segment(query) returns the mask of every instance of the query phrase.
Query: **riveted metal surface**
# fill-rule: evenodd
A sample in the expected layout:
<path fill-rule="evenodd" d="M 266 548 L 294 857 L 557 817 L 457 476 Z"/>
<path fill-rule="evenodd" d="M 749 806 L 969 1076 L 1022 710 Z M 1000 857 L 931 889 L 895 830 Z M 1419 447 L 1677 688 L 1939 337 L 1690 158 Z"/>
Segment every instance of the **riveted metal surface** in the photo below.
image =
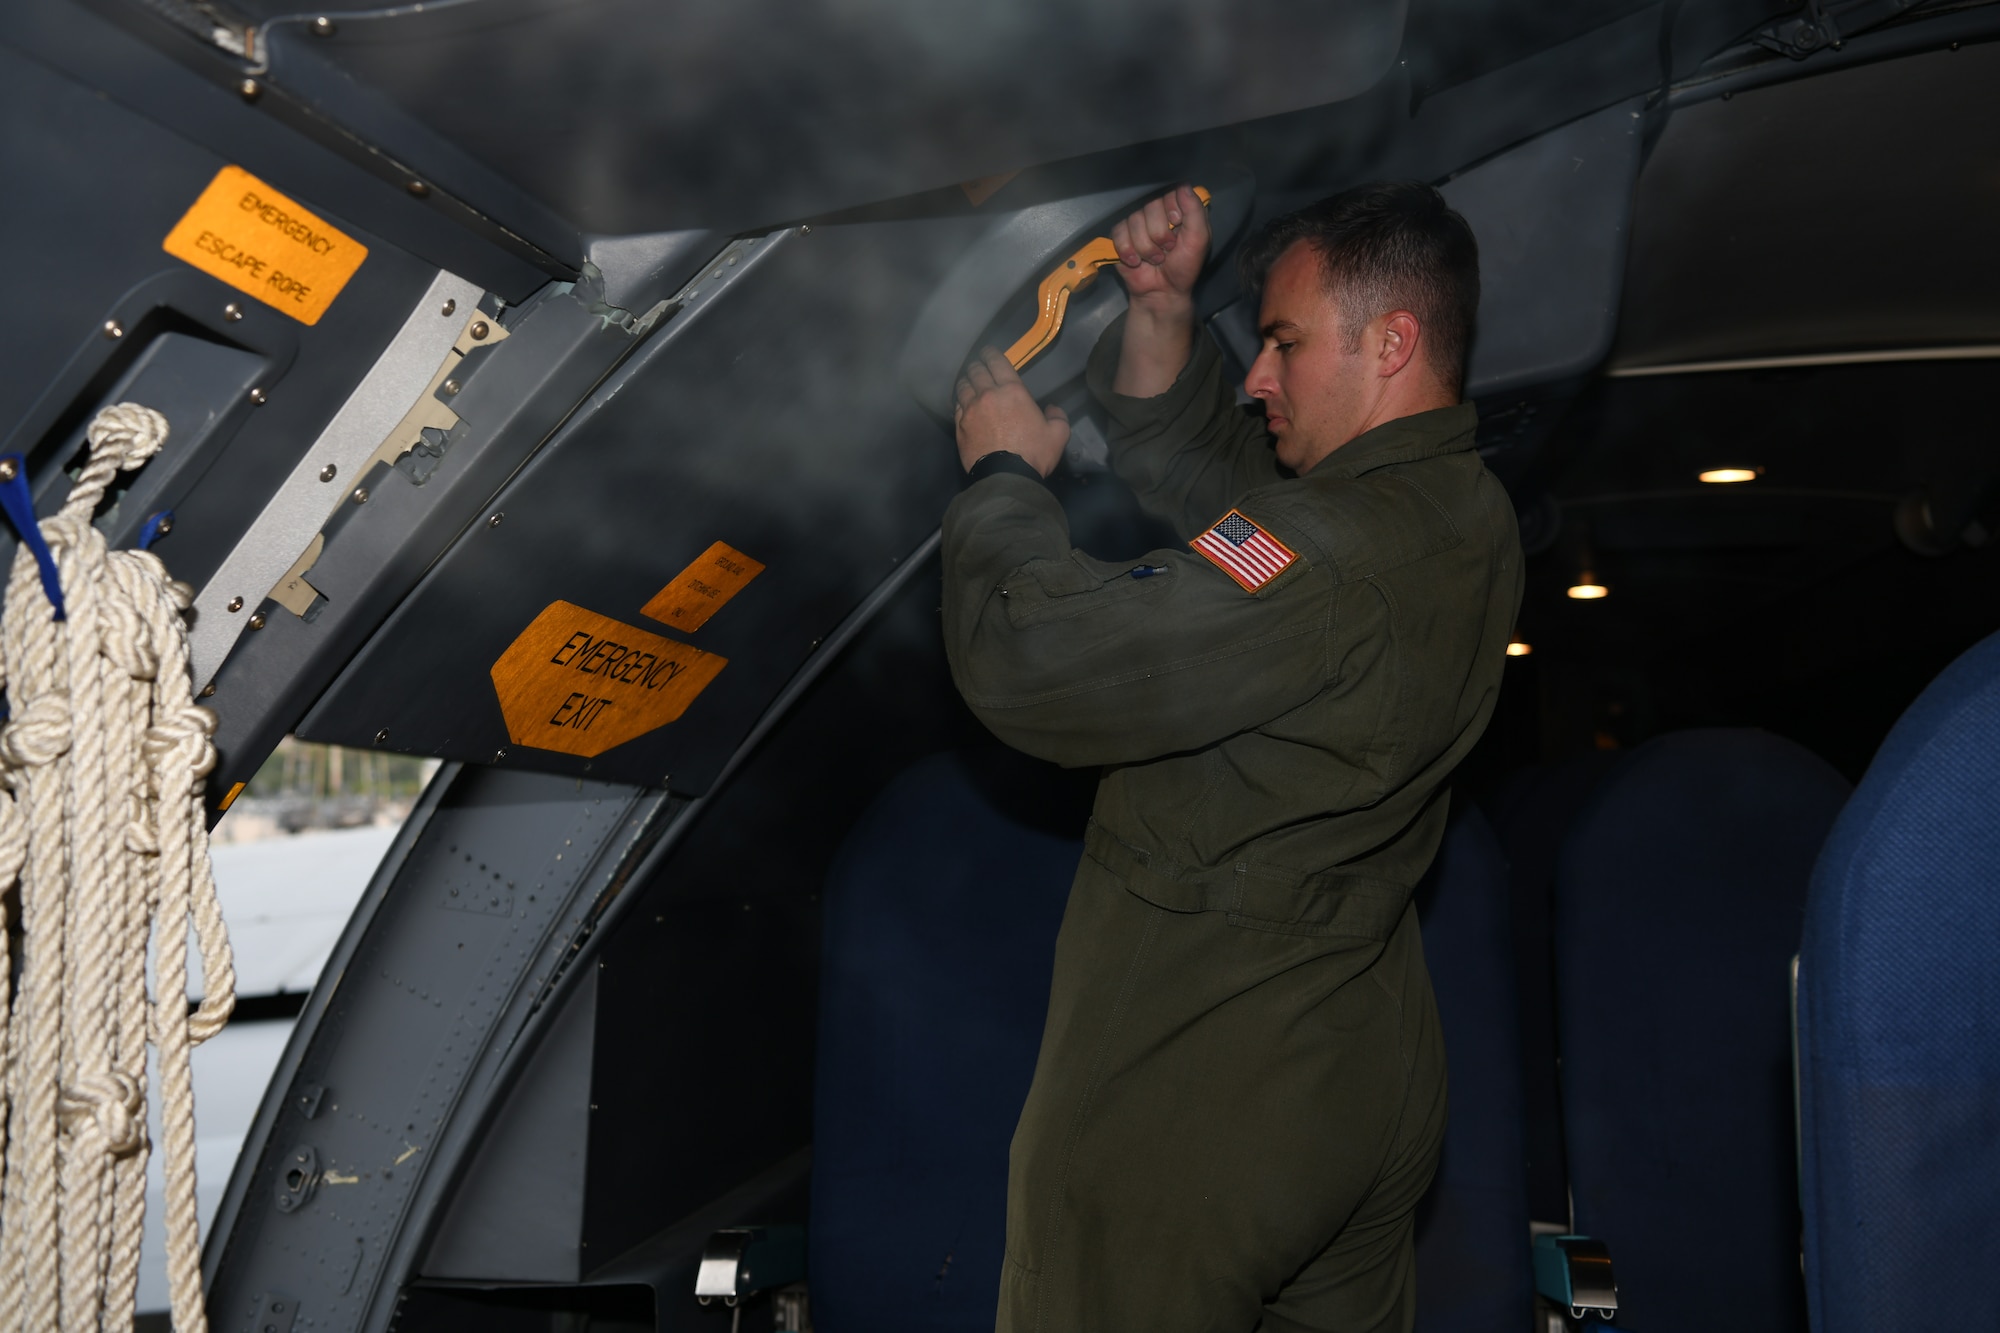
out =
<path fill-rule="evenodd" d="M 223 1242 L 210 1253 L 210 1304 L 220 1327 L 232 1328 L 272 1289 L 288 1293 L 312 1328 L 357 1327 L 370 1306 L 383 1262 L 427 1173 L 442 1157 L 446 1169 L 471 1148 L 468 1118 L 452 1114 L 485 1072 L 489 1079 L 619 881 L 618 874 L 663 812 L 665 798 L 627 787 L 481 769 L 452 770 L 398 853 L 392 853 L 338 946 L 264 1100 L 214 1229 Z M 277 1203 L 288 1164 L 304 1148 L 316 1161 L 317 1188 L 287 1209 Z M 453 898 L 482 895 L 490 902 L 510 893 L 512 911 L 450 911 Z M 318 1088 L 316 1115 L 304 1115 Z"/>

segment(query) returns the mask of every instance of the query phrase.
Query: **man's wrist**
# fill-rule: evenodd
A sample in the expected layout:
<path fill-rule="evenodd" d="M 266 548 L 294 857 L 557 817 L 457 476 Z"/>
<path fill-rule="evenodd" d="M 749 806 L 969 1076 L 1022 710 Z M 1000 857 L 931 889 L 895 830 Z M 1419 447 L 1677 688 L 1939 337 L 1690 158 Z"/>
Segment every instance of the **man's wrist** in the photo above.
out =
<path fill-rule="evenodd" d="M 967 468 L 965 486 L 970 486 L 991 476 L 1007 473 L 1023 476 L 1039 482 L 1046 481 L 1042 474 L 1017 453 L 1005 450 L 995 450 L 982 455 Z"/>
<path fill-rule="evenodd" d="M 1131 299 L 1128 306 L 1128 327 L 1136 326 L 1137 331 L 1154 336 L 1171 336 L 1193 328 L 1196 321 L 1195 305 L 1190 295 L 1176 293 L 1147 293 Z"/>
<path fill-rule="evenodd" d="M 1148 305 L 1134 301 L 1127 313 L 1119 363 L 1113 381 L 1113 391 L 1125 397 L 1153 398 L 1169 390 L 1192 357 L 1196 335 L 1195 307 L 1187 298 L 1153 301 L 1150 293 Z"/>

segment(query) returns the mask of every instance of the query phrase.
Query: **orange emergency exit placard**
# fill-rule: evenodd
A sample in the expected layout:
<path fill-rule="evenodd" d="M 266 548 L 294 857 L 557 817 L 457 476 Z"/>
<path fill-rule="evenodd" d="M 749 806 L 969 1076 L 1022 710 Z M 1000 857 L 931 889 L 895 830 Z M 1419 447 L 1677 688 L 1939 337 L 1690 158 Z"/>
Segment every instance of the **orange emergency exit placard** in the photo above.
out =
<path fill-rule="evenodd" d="M 242 169 L 226 165 L 162 242 L 165 252 L 310 326 L 316 323 L 365 260 L 368 248 Z"/>
<path fill-rule="evenodd" d="M 727 664 L 727 659 L 659 636 L 561 600 L 550 603 L 493 664 L 490 672 L 512 743 L 589 758 L 676 720 Z"/>
<path fill-rule="evenodd" d="M 642 615 L 684 631 L 693 631 L 705 623 L 719 608 L 766 568 L 764 564 L 717 540 L 642 608 Z"/>

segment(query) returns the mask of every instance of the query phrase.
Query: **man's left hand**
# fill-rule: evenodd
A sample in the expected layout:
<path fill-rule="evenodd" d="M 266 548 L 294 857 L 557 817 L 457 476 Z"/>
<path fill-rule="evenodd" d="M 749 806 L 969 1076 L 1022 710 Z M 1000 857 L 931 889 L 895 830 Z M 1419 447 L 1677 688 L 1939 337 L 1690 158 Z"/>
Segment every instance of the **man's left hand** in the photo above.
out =
<path fill-rule="evenodd" d="M 968 469 L 980 458 L 994 452 L 1011 452 L 1021 457 L 1045 477 L 1051 473 L 1062 455 L 1070 433 L 1068 418 L 1059 406 L 1039 406 L 1001 352 L 988 346 L 971 361 L 956 386 L 956 438 L 962 465 Z"/>

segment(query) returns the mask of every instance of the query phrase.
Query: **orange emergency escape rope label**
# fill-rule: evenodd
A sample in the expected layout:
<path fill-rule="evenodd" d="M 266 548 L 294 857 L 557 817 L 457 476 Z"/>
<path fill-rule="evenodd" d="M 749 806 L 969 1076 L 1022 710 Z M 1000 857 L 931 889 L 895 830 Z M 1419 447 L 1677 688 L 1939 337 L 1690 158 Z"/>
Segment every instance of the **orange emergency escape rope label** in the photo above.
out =
<path fill-rule="evenodd" d="M 561 600 L 548 605 L 492 665 L 490 673 L 512 743 L 590 758 L 678 719 L 727 664 L 727 659 L 659 636 Z"/>
<path fill-rule="evenodd" d="M 766 568 L 764 564 L 717 540 L 642 608 L 642 615 L 684 631 L 693 631 L 705 623 L 717 610 Z"/>
<path fill-rule="evenodd" d="M 164 240 L 164 251 L 307 325 L 315 325 L 368 255 L 366 247 L 240 168 L 225 165 Z"/>

